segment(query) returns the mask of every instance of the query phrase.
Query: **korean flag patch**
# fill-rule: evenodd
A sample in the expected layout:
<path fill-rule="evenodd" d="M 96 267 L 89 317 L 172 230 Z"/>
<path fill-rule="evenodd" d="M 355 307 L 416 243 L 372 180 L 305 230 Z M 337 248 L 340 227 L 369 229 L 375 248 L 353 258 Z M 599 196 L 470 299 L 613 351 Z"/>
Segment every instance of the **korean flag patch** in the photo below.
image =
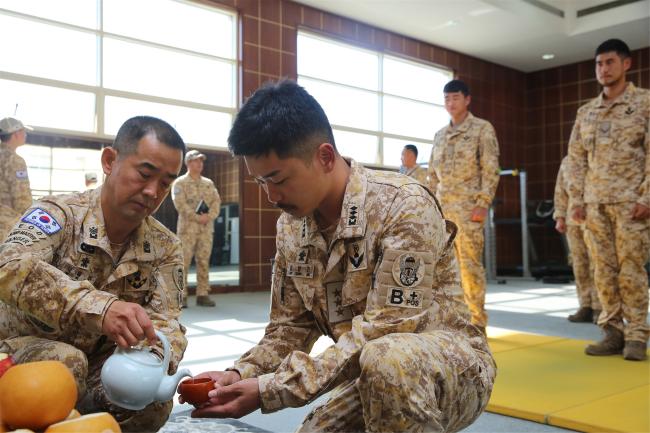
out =
<path fill-rule="evenodd" d="M 44 210 L 39 208 L 36 208 L 27 215 L 20 220 L 22 221 L 35 226 L 41 229 L 45 234 L 52 235 L 56 233 L 61 230 L 61 227 L 54 217 Z"/>

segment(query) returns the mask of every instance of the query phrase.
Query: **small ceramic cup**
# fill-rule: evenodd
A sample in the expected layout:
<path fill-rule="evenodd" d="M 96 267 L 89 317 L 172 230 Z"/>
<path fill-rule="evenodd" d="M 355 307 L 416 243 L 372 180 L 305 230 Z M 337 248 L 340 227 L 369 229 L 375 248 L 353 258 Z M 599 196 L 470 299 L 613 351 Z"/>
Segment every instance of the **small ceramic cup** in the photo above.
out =
<path fill-rule="evenodd" d="M 206 402 L 209 400 L 208 394 L 210 390 L 214 389 L 214 381 L 209 378 L 196 378 L 198 379 L 191 378 L 181 382 L 178 387 L 178 392 L 183 398 L 185 402 L 192 404 L 196 406 Z"/>

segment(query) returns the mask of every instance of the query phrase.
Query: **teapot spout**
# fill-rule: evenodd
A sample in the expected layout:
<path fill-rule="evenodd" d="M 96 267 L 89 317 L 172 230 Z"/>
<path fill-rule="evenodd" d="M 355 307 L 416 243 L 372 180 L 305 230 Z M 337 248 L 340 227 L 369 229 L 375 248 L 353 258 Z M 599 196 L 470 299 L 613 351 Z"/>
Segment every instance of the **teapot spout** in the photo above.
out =
<path fill-rule="evenodd" d="M 192 375 L 188 369 L 181 369 L 176 372 L 176 374 L 164 377 L 158 389 L 156 396 L 156 401 L 167 401 L 172 399 L 179 383 L 184 377 L 191 377 Z"/>

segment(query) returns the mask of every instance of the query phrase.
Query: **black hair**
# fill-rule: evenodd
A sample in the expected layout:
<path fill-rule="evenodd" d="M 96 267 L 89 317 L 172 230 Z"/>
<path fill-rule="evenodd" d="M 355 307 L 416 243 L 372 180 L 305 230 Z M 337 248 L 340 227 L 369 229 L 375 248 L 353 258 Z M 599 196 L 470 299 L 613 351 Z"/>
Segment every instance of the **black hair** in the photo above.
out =
<path fill-rule="evenodd" d="M 256 91 L 243 106 L 235 119 L 228 138 L 228 147 L 234 156 L 266 156 L 273 150 L 279 158 L 296 157 L 308 161 L 318 146 L 326 142 L 336 148 L 331 126 L 325 113 L 319 103 L 302 87 L 292 80 L 282 80 L 277 82 L 268 82 Z"/>
<path fill-rule="evenodd" d="M 465 97 L 470 95 L 469 87 L 463 81 L 459 80 L 452 80 L 446 84 L 443 90 L 443 93 L 451 93 L 462 92 Z"/>
<path fill-rule="evenodd" d="M 417 159 L 418 154 L 418 150 L 416 146 L 412 144 L 408 144 L 404 146 L 404 149 L 406 149 L 414 153 Z"/>
<path fill-rule="evenodd" d="M 120 128 L 116 136 L 112 146 L 118 153 L 119 157 L 127 156 L 135 152 L 138 144 L 141 139 L 149 134 L 153 134 L 157 140 L 172 148 L 180 150 L 184 155 L 186 151 L 186 147 L 184 141 L 175 129 L 168 123 L 160 119 L 149 116 L 137 116 L 127 120 Z"/>
<path fill-rule="evenodd" d="M 616 52 L 622 59 L 629 58 L 631 55 L 630 50 L 627 44 L 623 41 L 619 39 L 609 39 L 600 44 L 597 48 L 595 52 L 595 57 L 601 54 L 609 52 Z"/>

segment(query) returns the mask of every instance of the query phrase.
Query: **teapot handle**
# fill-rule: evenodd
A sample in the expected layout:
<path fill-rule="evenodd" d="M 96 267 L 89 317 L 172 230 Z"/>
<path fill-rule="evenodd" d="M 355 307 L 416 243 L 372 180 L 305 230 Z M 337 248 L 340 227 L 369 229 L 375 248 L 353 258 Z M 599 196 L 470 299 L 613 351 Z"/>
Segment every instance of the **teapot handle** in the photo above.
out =
<path fill-rule="evenodd" d="M 163 370 L 166 374 L 169 368 L 170 356 L 170 345 L 167 338 L 163 333 L 158 330 L 154 330 L 155 334 L 157 335 L 163 346 L 164 351 L 163 362 Z"/>

